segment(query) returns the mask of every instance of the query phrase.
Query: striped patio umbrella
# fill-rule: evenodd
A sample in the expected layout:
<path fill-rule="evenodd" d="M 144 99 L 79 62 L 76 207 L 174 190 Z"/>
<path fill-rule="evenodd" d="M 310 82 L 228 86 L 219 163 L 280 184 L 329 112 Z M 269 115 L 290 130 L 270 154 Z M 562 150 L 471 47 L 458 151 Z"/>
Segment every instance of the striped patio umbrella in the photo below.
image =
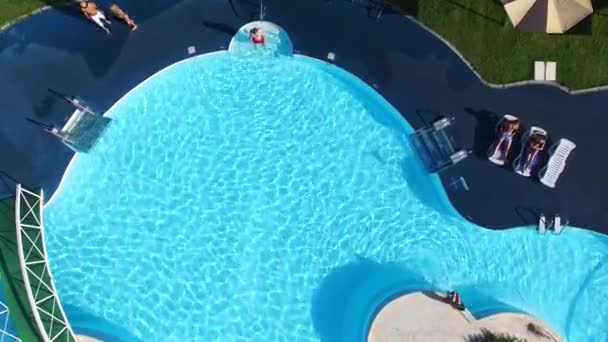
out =
<path fill-rule="evenodd" d="M 534 32 L 563 33 L 592 13 L 593 11 L 591 0 L 502 0 L 506 11 L 511 21 L 515 27 L 523 31 Z"/>

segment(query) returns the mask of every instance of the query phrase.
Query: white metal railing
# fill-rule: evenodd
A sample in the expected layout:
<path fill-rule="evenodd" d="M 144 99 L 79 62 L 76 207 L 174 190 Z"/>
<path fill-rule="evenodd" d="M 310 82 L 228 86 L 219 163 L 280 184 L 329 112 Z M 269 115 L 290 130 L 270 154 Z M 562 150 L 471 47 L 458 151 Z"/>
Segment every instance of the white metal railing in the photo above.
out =
<path fill-rule="evenodd" d="M 9 309 L 4 303 L 0 302 L 0 342 L 18 342 L 22 340 L 12 334 L 8 330 L 8 326 L 10 317 L 9 314 Z"/>
<path fill-rule="evenodd" d="M 57 341 L 74 342 L 78 341 L 71 327 L 68 322 L 54 285 L 49 265 L 45 246 L 42 207 L 43 207 L 43 194 L 42 190 L 37 194 L 22 188 L 21 184 L 17 184 L 15 214 L 17 237 L 17 246 L 22 275 L 29 303 L 31 307 L 38 331 L 44 342 L 53 342 Z"/>

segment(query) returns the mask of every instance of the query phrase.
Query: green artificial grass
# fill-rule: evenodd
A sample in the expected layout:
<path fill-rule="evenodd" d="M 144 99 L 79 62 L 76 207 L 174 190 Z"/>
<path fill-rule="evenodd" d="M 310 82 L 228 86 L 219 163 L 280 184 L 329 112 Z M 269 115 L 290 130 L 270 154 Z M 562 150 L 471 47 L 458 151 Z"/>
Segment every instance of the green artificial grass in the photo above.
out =
<path fill-rule="evenodd" d="M 533 61 L 556 61 L 558 66 L 557 75 L 559 83 L 571 89 L 580 89 L 599 86 L 608 84 L 608 0 L 600 0 L 594 1 L 595 12 L 565 34 L 559 35 L 551 35 L 543 33 L 526 33 L 514 29 L 499 0 L 391 0 L 398 6 L 447 40 L 467 59 L 486 81 L 501 84 L 533 79 Z"/>
<path fill-rule="evenodd" d="M 0 27 L 14 20 L 35 10 L 44 6 L 51 5 L 56 5 L 61 4 L 67 2 L 66 0 L 0 0 Z"/>

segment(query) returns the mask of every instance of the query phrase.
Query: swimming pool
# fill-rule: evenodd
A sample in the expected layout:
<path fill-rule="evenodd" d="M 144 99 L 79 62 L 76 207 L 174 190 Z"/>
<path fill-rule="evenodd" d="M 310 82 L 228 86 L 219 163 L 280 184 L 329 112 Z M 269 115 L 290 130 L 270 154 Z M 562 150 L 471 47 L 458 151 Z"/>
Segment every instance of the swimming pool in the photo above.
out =
<path fill-rule="evenodd" d="M 604 341 L 608 336 L 608 238 L 571 228 L 559 236 L 541 236 L 526 228 L 500 232 L 482 229 L 456 216 L 448 204 L 436 177 L 425 175 L 405 138 L 413 129 L 375 92 L 353 76 L 332 65 L 305 57 L 236 57 L 224 52 L 193 58 L 166 69 L 136 88 L 107 113 L 115 120 L 91 153 L 76 156 L 59 189 L 45 209 L 47 247 L 56 284 L 68 316 L 84 313 L 121 327 L 142 341 L 353 341 L 364 338 L 374 307 L 395 293 L 425 288 L 458 289 L 526 311 L 542 319 L 572 341 Z"/>

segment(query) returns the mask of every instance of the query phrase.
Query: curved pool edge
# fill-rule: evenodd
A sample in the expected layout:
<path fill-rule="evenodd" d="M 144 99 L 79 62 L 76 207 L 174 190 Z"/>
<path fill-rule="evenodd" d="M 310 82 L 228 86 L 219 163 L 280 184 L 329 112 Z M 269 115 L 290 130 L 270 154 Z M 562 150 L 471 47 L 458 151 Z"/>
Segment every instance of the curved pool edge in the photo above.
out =
<path fill-rule="evenodd" d="M 541 319 L 522 311 L 516 311 L 491 314 L 482 318 L 475 315 L 470 306 L 463 312 L 456 310 L 447 302 L 443 294 L 430 290 L 407 293 L 393 298 L 385 303 L 375 314 L 368 330 L 367 341 L 372 342 L 384 341 L 388 336 L 394 337 L 398 335 L 404 338 L 413 337 L 430 339 L 428 334 L 432 332 L 432 338 L 460 336 L 465 339 L 478 334 L 485 329 L 501 333 L 509 333 L 524 339 L 536 337 L 535 333 L 530 331 L 529 324 L 533 324 L 537 330 L 556 341 L 564 342 L 564 338 L 556 332 L 553 328 Z M 442 321 L 441 328 L 437 327 L 436 320 Z"/>
<path fill-rule="evenodd" d="M 353 82 L 349 82 L 349 86 L 365 92 L 375 100 L 380 102 L 384 107 L 390 109 L 390 114 L 393 119 L 400 123 L 405 132 L 409 133 L 413 133 L 414 129 L 398 110 L 375 89 L 351 72 L 343 68 L 319 59 L 303 55 L 296 54 L 292 58 L 304 59 L 321 67 L 325 71 L 343 80 L 356 80 Z M 368 303 L 367 309 L 371 310 L 366 319 L 367 323 L 360 325 L 364 330 L 363 335 L 366 336 L 375 316 L 388 301 L 400 296 L 421 289 L 419 288 L 412 288 L 404 289 L 403 286 L 397 286 L 379 294 L 373 303 Z M 119 105 L 134 92 L 161 73 L 165 72 L 178 65 L 198 59 L 216 55 L 229 54 L 225 49 L 186 58 L 161 69 L 150 76 L 126 93 L 108 109 L 104 115 L 110 113 L 115 107 Z M 436 190 L 436 194 L 442 199 L 442 203 L 446 210 L 446 213 L 485 230 L 495 231 L 495 230 L 478 225 L 469 220 L 460 214 L 449 199 L 446 189 L 441 182 L 440 177 L 436 174 L 427 174 L 429 180 Z M 44 207 L 51 204 L 57 193 L 62 190 L 65 181 L 69 175 L 73 165 L 78 155 L 74 155 L 67 167 L 56 190 L 44 205 Z M 591 232 L 608 240 L 608 238 L 602 234 L 581 228 L 569 227 L 584 232 Z M 533 226 L 524 226 L 505 229 L 507 231 L 533 228 Z M 416 161 L 421 166 L 420 160 Z"/>
<path fill-rule="evenodd" d="M 344 68 L 320 59 L 301 54 L 295 54 L 292 56 L 283 56 L 279 58 L 301 58 L 314 63 L 341 80 L 345 80 L 346 77 L 357 82 L 351 82 L 350 86 L 356 85 L 359 89 L 364 91 L 367 95 L 382 102 L 386 108 L 390 108 L 390 114 L 396 121 L 400 123 L 405 131 L 412 133 L 415 131 L 413 127 L 401 113 L 376 89 L 375 89 L 351 71 Z M 490 231 L 497 232 L 527 229 L 534 229 L 535 225 L 518 226 L 502 229 L 495 229 L 480 225 L 465 217 L 459 212 L 450 199 L 446 189 L 441 180 L 439 174 L 428 174 L 430 181 L 436 190 L 436 195 L 440 198 L 444 213 L 470 223 L 477 227 Z M 210 52 L 188 57 L 160 69 L 135 86 L 127 92 L 107 110 L 104 114 L 110 113 L 113 109 L 124 101 L 131 94 L 161 73 L 165 72 L 181 64 L 214 55 L 229 54 L 229 50 L 218 50 Z M 70 172 L 74 162 L 79 156 L 75 153 L 70 160 L 65 170 L 57 187 L 43 206 L 45 209 L 54 199 L 56 194 L 60 192 L 63 185 Z M 566 226 L 568 230 L 575 230 L 593 233 L 593 235 L 599 237 L 608 241 L 608 236 L 592 230 L 574 226 Z M 422 163 L 418 158 L 416 162 L 419 167 L 422 167 Z"/>
<path fill-rule="evenodd" d="M 200 58 L 228 53 L 225 49 L 193 56 L 181 60 L 162 68 L 138 84 L 127 92 L 106 111 L 103 115 L 105 116 L 124 101 L 132 93 L 136 91 L 158 75 L 175 67 L 186 62 Z M 68 177 L 74 163 L 79 157 L 79 153 L 74 153 L 73 157 L 70 160 L 65 170 L 57 187 L 43 206 L 43 209 L 50 205 L 62 188 L 67 177 Z"/>

